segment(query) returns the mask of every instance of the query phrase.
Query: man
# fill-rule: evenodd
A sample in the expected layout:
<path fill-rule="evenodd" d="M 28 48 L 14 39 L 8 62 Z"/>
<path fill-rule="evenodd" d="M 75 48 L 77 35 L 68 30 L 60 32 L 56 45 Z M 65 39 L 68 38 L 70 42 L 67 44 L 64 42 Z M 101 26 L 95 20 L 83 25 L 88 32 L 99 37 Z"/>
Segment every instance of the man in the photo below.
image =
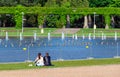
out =
<path fill-rule="evenodd" d="M 44 55 L 44 65 L 47 66 L 51 66 L 51 56 L 50 58 L 49 53 L 46 53 L 45 57 Z"/>

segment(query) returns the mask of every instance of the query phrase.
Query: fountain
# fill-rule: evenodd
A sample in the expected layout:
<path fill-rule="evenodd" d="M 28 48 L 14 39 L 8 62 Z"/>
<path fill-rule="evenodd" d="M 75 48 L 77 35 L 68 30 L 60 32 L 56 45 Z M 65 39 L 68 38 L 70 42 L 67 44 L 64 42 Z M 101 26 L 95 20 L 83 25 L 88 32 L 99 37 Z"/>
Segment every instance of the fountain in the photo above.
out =
<path fill-rule="evenodd" d="M 115 32 L 115 37 L 114 35 L 115 42 L 117 39 L 117 32 Z"/>
<path fill-rule="evenodd" d="M 78 38 L 77 34 L 75 34 L 75 40 L 79 39 Z"/>
<path fill-rule="evenodd" d="M 36 31 L 34 34 L 34 41 L 36 41 L 37 37 Z"/>
<path fill-rule="evenodd" d="M 85 39 L 85 38 L 84 32 L 81 37 L 78 37 L 77 33 L 70 37 L 65 37 L 64 33 L 63 31 L 60 37 L 51 37 L 51 33 L 49 32 L 47 37 L 37 37 L 37 35 L 34 31 L 34 36 L 28 37 L 27 38 L 22 36 L 22 33 L 20 33 L 19 38 L 15 37 L 9 37 L 9 41 L 8 39 L 8 33 L 6 32 L 6 38 L 0 37 L 0 62 L 22 62 L 26 60 L 28 61 L 33 60 L 34 60 L 38 52 L 42 53 L 44 56 L 44 53 L 49 52 L 52 58 L 52 60 L 68 60 L 85 59 L 91 59 L 96 58 L 94 59 L 103 58 L 120 58 L 120 46 L 119 48 L 120 42 L 120 38 L 117 37 L 117 32 L 116 32 L 114 37 L 112 38 L 107 38 L 106 40 L 106 35 L 102 33 L 102 38 L 100 32 L 100 37 L 95 37 L 95 40 L 93 35 L 93 40 L 91 37 L 91 33 L 90 32 L 87 39 Z M 5 56 L 9 57 L 7 58 L 3 57 Z M 73 38 L 74 35 L 74 40 Z M 7 53 L 9 54 L 4 54 Z M 62 42 L 61 40 L 62 38 Z M 8 41 L 6 41 L 7 39 Z M 20 39 L 20 43 L 19 41 Z M 35 39 L 35 43 L 34 41 Z M 49 40 L 51 41 L 48 41 Z"/>
<path fill-rule="evenodd" d="M 73 40 L 75 37 L 73 33 L 72 38 Z"/>
<path fill-rule="evenodd" d="M 22 33 L 20 33 L 20 41 L 22 41 L 23 40 Z"/>
<path fill-rule="evenodd" d="M 6 41 L 10 40 L 8 38 L 8 32 L 6 32 Z"/>
<path fill-rule="evenodd" d="M 118 50 L 119 45 L 118 42 L 116 42 L 117 40 L 117 32 L 115 32 L 114 41 L 115 39 L 116 45 L 117 45 L 116 48 L 116 56 L 113 57 L 115 58 L 120 58 Z"/>
<path fill-rule="evenodd" d="M 50 41 L 50 33 L 48 33 L 48 41 Z"/>
<path fill-rule="evenodd" d="M 91 33 L 89 33 L 88 39 L 91 40 Z"/>
<path fill-rule="evenodd" d="M 42 35 L 44 33 L 44 29 L 42 27 L 41 32 Z"/>
<path fill-rule="evenodd" d="M 84 41 L 85 37 L 84 34 L 83 34 L 82 38 Z"/>
<path fill-rule="evenodd" d="M 61 37 L 63 41 L 65 37 L 64 35 L 64 32 L 62 32 L 62 36 Z"/>
<path fill-rule="evenodd" d="M 106 35 L 105 36 L 104 34 L 103 39 L 106 40 Z"/>
<path fill-rule="evenodd" d="M 104 33 L 102 31 L 102 38 L 100 39 L 104 40 Z"/>
<path fill-rule="evenodd" d="M 2 39 L 0 39 L 0 44 L 1 46 Z"/>
<path fill-rule="evenodd" d="M 94 40 L 96 38 L 94 33 L 93 38 Z"/>

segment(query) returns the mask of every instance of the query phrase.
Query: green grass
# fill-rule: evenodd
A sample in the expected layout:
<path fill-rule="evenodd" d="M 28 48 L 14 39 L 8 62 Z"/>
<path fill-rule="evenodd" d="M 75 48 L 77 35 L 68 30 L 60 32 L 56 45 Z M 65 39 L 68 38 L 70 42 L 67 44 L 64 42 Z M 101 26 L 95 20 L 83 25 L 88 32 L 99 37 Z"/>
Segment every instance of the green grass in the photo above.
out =
<path fill-rule="evenodd" d="M 57 34 L 53 31 L 57 30 L 57 28 L 44 28 L 44 32 L 45 33 L 41 34 L 41 29 L 37 28 L 24 28 L 24 31 L 23 36 L 33 36 L 34 34 L 34 32 L 36 32 L 38 37 L 47 37 L 49 31 L 51 34 L 51 36 L 55 37 L 59 37 L 57 36 L 61 37 L 61 34 Z M 114 37 L 116 31 L 119 38 L 120 36 L 120 29 L 96 29 L 95 32 L 95 36 L 100 37 L 102 36 L 102 31 L 104 34 L 105 35 L 109 37 Z M 19 37 L 20 32 L 22 32 L 22 30 L 21 29 L 9 28 L 0 28 L 0 36 L 3 36 L 7 35 L 5 34 L 7 30 L 9 36 L 15 36 Z M 94 34 L 94 29 L 90 29 L 92 28 L 88 29 L 80 29 L 77 33 L 78 36 L 81 37 L 82 37 L 83 33 L 85 36 L 85 37 L 89 37 L 88 36 L 90 32 L 92 37 Z M 71 36 L 71 38 L 73 34 L 66 34 L 66 36 Z"/>
<path fill-rule="evenodd" d="M 44 33 L 42 35 L 41 30 L 42 29 L 37 28 L 24 28 L 23 32 L 23 36 L 33 36 L 36 31 L 37 35 L 37 36 L 42 37 L 43 36 L 47 36 L 48 34 L 48 32 L 52 32 L 56 30 L 56 28 L 44 28 Z M 8 33 L 8 35 L 11 36 L 18 36 L 19 38 L 19 36 L 22 31 L 21 29 L 9 28 L 1 28 L 0 31 L 0 36 L 5 36 L 7 31 Z"/>
<path fill-rule="evenodd" d="M 44 28 L 44 32 L 45 33 L 41 34 L 41 29 L 37 28 L 24 28 L 23 36 L 33 36 L 35 31 L 39 37 L 47 37 L 49 31 L 50 33 L 51 31 L 51 36 L 56 37 L 60 36 L 59 37 L 62 35 L 61 34 L 57 34 L 53 32 L 58 29 L 56 28 Z M 95 34 L 97 37 L 101 37 L 102 33 L 105 33 L 103 34 L 110 37 L 114 37 L 116 31 L 119 38 L 120 36 L 120 30 L 118 29 L 97 29 L 95 30 Z M 0 30 L 0 34 L 1 36 L 5 36 L 6 34 L 4 33 L 8 32 L 9 36 L 18 36 L 18 38 L 21 31 L 22 33 L 22 30 L 21 29 L 9 28 L 1 28 Z M 88 29 L 80 29 L 77 33 L 79 37 L 82 37 L 83 33 L 87 38 L 90 32 L 93 37 L 94 32 L 94 29 L 90 29 L 92 28 Z M 72 36 L 72 34 L 67 34 L 67 36 Z"/>
<path fill-rule="evenodd" d="M 100 37 L 102 36 L 102 33 L 107 36 L 110 37 L 114 37 L 115 36 L 115 32 L 117 32 L 117 36 L 120 37 L 120 29 L 95 29 L 95 35 L 95 36 Z M 80 36 L 82 36 L 84 34 L 86 36 L 88 36 L 90 32 L 91 36 L 93 36 L 94 34 L 94 29 L 79 29 L 81 30 L 76 33 Z"/>
<path fill-rule="evenodd" d="M 92 60 L 77 60 L 73 61 L 75 60 L 71 61 L 66 61 L 60 62 L 62 61 L 55 62 L 56 67 L 71 67 L 75 66 L 73 67 L 78 66 L 86 66 L 99 65 L 113 64 L 120 64 L 120 59 L 94 59 Z"/>
<path fill-rule="evenodd" d="M 12 70 L 27 69 L 35 69 L 46 68 L 50 68 L 65 67 L 71 67 L 84 66 L 88 66 L 99 65 L 103 65 L 116 64 L 120 64 L 120 59 L 95 59 L 91 60 L 75 60 L 71 61 L 73 60 L 69 61 L 52 61 L 52 64 L 55 66 L 42 66 L 44 67 L 31 66 L 31 67 L 27 65 L 32 64 L 34 63 L 14 63 L 0 64 L 0 70 Z"/>

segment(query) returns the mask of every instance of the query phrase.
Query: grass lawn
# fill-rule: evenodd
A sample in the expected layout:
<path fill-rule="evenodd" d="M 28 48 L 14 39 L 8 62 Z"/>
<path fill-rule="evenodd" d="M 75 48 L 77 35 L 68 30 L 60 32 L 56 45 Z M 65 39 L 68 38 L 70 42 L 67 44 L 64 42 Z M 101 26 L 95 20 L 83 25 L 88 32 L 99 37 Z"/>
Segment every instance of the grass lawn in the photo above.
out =
<path fill-rule="evenodd" d="M 90 32 L 91 36 L 93 36 L 94 35 L 94 31 L 95 31 L 95 36 L 100 37 L 102 36 L 102 32 L 103 34 L 104 35 L 108 37 L 114 37 L 115 36 L 115 32 L 117 32 L 117 36 L 120 37 L 120 29 L 94 29 L 96 30 L 92 29 L 79 29 L 81 30 L 77 32 L 78 35 L 82 35 L 85 34 L 83 35 L 88 36 Z"/>
<path fill-rule="evenodd" d="M 36 31 L 38 37 L 47 37 L 49 31 L 51 34 L 51 36 L 55 37 L 54 36 L 56 37 L 57 36 L 61 37 L 61 34 L 55 34 L 54 31 L 58 29 L 56 28 L 44 28 L 44 32 L 42 35 L 41 30 L 42 29 L 36 28 L 24 28 L 23 36 L 33 36 Z M 115 32 L 117 32 L 117 36 L 120 37 L 120 29 L 96 29 L 95 31 L 95 36 L 100 37 L 102 36 L 102 33 L 107 36 L 112 37 L 116 36 L 115 35 Z M 8 35 L 11 36 L 18 36 L 21 34 L 19 33 L 23 31 L 21 29 L 9 28 L 0 28 L 0 36 L 5 36 L 7 31 L 8 33 Z M 84 33 L 85 38 L 86 36 L 87 38 L 90 32 L 91 36 L 93 36 L 94 34 L 94 29 L 80 29 L 77 33 L 78 37 L 82 37 Z M 71 38 L 73 34 L 67 34 L 67 36 L 71 36 Z"/>
<path fill-rule="evenodd" d="M 41 36 L 47 36 L 48 32 L 53 32 L 53 31 L 57 29 L 55 28 L 46 28 L 44 29 L 44 33 L 42 35 L 41 30 L 42 29 L 36 28 L 24 28 L 23 32 L 23 36 L 33 36 L 35 32 L 36 33 L 38 33 L 36 34 L 40 37 Z M 1 28 L 0 35 L 1 36 L 5 36 L 6 34 L 7 31 L 8 33 L 8 35 L 11 36 L 19 36 L 22 31 L 21 29 L 9 28 Z"/>
<path fill-rule="evenodd" d="M 84 66 L 88 66 L 99 65 L 103 65 L 116 64 L 120 64 L 120 58 L 116 59 L 100 59 L 86 60 L 75 60 L 71 61 L 73 60 L 69 61 L 52 61 L 52 64 L 55 66 L 44 66 L 42 67 L 30 66 L 27 65 L 32 64 L 34 63 L 24 63 L 26 62 L 22 63 L 14 63 L 0 64 L 0 70 L 11 70 L 26 69 L 35 69 L 46 68 L 50 68 L 65 67 L 71 67 Z"/>

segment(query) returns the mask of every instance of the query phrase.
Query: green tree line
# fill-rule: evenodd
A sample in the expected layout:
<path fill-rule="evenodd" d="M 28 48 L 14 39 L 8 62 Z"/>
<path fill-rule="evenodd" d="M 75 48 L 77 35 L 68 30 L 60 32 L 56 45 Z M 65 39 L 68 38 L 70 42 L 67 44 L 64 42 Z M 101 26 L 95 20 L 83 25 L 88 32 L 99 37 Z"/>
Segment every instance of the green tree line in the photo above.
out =
<path fill-rule="evenodd" d="M 1 7 L 6 6 L 13 6 L 22 5 L 27 7 L 31 6 L 35 6 L 48 7 L 120 7 L 120 0 L 0 0 L 0 5 Z"/>
<path fill-rule="evenodd" d="M 11 7 L 30 7 L 34 6 L 39 7 L 47 7 L 45 8 L 54 7 L 73 8 L 85 8 L 102 7 L 120 7 L 120 0 L 0 0 L 0 7 L 6 7 L 4 6 Z M 42 17 L 43 18 L 45 19 L 43 20 L 42 25 L 45 27 L 53 27 L 60 28 L 64 26 L 64 25 L 68 25 L 65 27 L 83 27 L 84 21 L 84 15 L 78 15 L 80 14 L 72 15 L 67 14 L 67 15 L 50 14 L 48 15 L 44 15 L 44 17 Z M 10 14 L 9 15 L 5 14 L 1 14 L 0 17 L 0 26 L 5 27 L 7 26 L 10 27 L 14 26 L 16 24 L 14 20 L 14 16 Z M 40 25 L 38 25 L 39 23 L 37 19 L 38 17 L 38 15 L 30 14 L 26 14 L 23 16 L 27 19 L 24 21 L 24 25 L 27 27 L 37 27 Z M 101 15 L 96 17 L 96 20 L 98 27 L 103 28 L 105 27 L 105 18 Z M 118 25 L 120 17 L 116 15 L 113 16 L 116 18 L 114 18 L 116 21 L 116 25 L 114 21 L 113 23 L 115 24 L 112 26 Z M 91 15 L 91 19 L 94 20 L 93 15 Z M 89 23 L 93 25 L 93 20 L 92 22 Z M 89 26 L 92 27 L 94 26 Z M 89 19 L 89 16 L 88 17 Z M 41 19 L 41 17 L 40 18 Z"/>

